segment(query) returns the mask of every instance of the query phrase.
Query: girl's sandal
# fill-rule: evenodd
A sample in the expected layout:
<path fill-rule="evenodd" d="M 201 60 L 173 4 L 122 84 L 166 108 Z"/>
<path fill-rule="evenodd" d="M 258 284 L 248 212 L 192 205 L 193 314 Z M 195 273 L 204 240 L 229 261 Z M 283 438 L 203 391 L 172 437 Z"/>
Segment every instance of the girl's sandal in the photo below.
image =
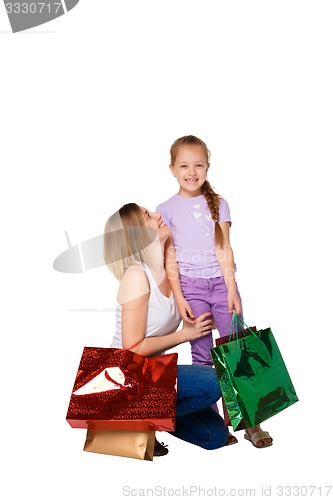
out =
<path fill-rule="evenodd" d="M 245 431 L 244 438 L 247 440 L 251 442 L 254 447 L 259 448 L 265 448 L 271 446 L 273 443 L 273 439 L 268 432 L 260 430 L 260 431 L 254 433 L 250 436 L 247 431 L 246 433 Z M 256 443 L 264 439 L 270 439 L 270 442 L 266 444 L 259 445 Z"/>

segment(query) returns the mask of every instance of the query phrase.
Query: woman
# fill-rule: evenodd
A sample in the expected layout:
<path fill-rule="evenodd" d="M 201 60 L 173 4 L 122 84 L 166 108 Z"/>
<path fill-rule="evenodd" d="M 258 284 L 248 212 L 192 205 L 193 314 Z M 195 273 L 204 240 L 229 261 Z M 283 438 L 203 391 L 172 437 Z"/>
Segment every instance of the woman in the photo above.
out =
<path fill-rule="evenodd" d="M 105 227 L 104 242 L 104 258 L 110 270 L 119 281 L 116 315 L 116 331 L 111 347 L 132 349 L 144 356 L 154 356 L 183 343 L 191 341 L 212 333 L 212 322 L 209 311 L 201 315 L 193 324 L 184 322 L 181 329 L 177 331 L 180 321 L 174 298 L 164 268 L 164 258 L 165 244 L 170 235 L 170 229 L 161 220 L 161 214 L 151 212 L 133 203 L 125 205 L 108 219 Z M 224 446 L 228 439 L 228 431 L 221 416 L 210 406 L 222 397 L 214 368 L 205 366 L 179 365 L 177 377 L 177 399 L 175 431 L 170 434 L 206 449 L 214 449 Z M 156 441 L 155 455 L 167 453 L 166 448 Z"/>

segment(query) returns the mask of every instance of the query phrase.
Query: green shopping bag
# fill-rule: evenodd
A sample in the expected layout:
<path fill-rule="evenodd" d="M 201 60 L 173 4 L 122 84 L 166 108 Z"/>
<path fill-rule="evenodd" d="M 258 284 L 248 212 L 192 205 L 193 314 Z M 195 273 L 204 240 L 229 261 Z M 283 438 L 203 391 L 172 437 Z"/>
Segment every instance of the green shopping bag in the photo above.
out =
<path fill-rule="evenodd" d="M 211 354 L 216 370 L 224 400 L 231 422 L 234 431 L 246 428 L 252 428 L 275 415 L 298 401 L 296 393 L 279 349 L 271 329 L 255 330 L 250 328 L 238 317 L 234 314 L 230 332 L 236 331 L 230 334 L 228 341 L 211 349 Z"/>

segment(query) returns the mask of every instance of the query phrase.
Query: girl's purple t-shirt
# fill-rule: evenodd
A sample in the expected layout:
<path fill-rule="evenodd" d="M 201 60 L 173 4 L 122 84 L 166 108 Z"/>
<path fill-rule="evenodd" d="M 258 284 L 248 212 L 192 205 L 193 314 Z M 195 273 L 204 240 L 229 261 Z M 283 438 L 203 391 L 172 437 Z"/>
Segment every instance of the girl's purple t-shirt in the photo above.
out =
<path fill-rule="evenodd" d="M 192 198 L 188 198 L 177 195 L 175 195 L 168 200 L 157 207 L 156 211 L 162 214 L 162 220 L 171 228 L 178 264 L 180 274 L 194 278 L 210 278 L 223 276 L 216 256 L 215 235 L 215 224 L 213 220 L 205 197 L 202 195 Z M 225 199 L 221 198 L 220 203 L 220 222 L 231 222 L 229 205 Z"/>

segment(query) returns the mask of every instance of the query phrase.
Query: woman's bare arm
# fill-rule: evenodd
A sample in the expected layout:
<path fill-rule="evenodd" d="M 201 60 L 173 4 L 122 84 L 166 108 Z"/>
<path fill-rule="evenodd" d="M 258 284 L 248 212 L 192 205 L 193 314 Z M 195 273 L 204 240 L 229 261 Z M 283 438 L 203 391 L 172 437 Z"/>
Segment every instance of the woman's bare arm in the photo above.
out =
<path fill-rule="evenodd" d="M 172 348 L 183 343 L 211 333 L 211 325 L 210 312 L 208 311 L 199 317 L 194 324 L 184 323 L 181 330 L 159 337 L 151 337 L 145 338 L 147 322 L 147 312 L 150 292 L 149 291 L 149 284 L 143 269 L 138 266 L 133 266 L 126 271 L 120 285 L 118 295 L 118 300 L 122 306 L 122 338 L 123 348 L 127 349 L 141 341 L 139 348 L 139 354 L 146 356 L 151 356 Z M 132 349 L 138 352 L 137 348 Z"/>

